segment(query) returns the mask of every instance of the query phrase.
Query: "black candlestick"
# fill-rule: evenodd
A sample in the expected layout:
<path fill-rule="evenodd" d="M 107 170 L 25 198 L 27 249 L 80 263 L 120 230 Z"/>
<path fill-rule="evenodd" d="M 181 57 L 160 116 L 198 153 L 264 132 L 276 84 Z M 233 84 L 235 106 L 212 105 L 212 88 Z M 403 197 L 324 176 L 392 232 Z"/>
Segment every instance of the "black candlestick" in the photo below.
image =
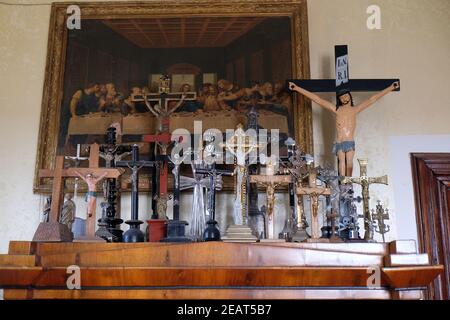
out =
<path fill-rule="evenodd" d="M 120 228 L 120 224 L 122 224 L 123 220 L 117 217 L 117 209 L 118 205 L 117 200 L 120 193 L 120 187 L 117 179 L 106 179 L 107 195 L 107 199 L 108 205 L 106 211 L 106 216 L 98 220 L 99 224 L 107 225 L 106 229 L 113 235 L 112 239 L 117 242 L 122 242 L 122 236 L 123 232 Z M 110 168 L 116 167 L 116 161 L 130 154 L 132 147 L 128 145 L 117 145 L 116 136 L 116 128 L 110 126 L 107 131 L 105 144 L 100 146 L 100 155 L 105 161 L 105 167 Z"/>

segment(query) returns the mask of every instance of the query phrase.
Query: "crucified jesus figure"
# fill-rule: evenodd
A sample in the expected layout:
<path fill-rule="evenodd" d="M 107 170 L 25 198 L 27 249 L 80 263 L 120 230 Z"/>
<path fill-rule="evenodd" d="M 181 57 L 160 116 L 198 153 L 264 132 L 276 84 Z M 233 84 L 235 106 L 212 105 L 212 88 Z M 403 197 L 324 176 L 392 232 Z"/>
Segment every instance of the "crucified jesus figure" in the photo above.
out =
<path fill-rule="evenodd" d="M 291 82 L 289 82 L 289 89 L 297 92 L 312 100 L 320 106 L 336 115 L 336 139 L 333 148 L 333 152 L 338 156 L 339 176 L 352 176 L 353 164 L 353 160 L 355 152 L 355 148 L 354 135 L 356 127 L 356 115 L 369 107 L 382 97 L 391 92 L 399 88 L 399 82 L 395 82 L 384 90 L 374 95 L 368 99 L 354 106 L 352 95 L 349 90 L 343 90 L 338 92 L 338 97 L 337 106 L 313 93 L 302 88 Z"/>
<path fill-rule="evenodd" d="M 166 101 L 164 106 L 161 106 L 158 104 L 152 107 L 150 103 L 145 97 L 144 100 L 145 104 L 152 114 L 156 117 L 158 121 L 157 128 L 158 133 L 165 133 L 169 132 L 170 115 L 175 112 L 178 108 L 182 106 L 186 98 L 186 94 L 182 94 L 181 98 L 175 106 L 170 108 L 168 102 Z"/>
<path fill-rule="evenodd" d="M 100 177 L 95 177 L 94 175 L 90 173 L 85 176 L 81 175 L 78 171 L 74 172 L 87 184 L 88 188 L 88 192 L 86 196 L 86 200 L 88 203 L 87 209 L 87 213 L 88 217 L 92 217 L 95 213 L 96 207 L 96 184 L 104 178 L 108 173 L 106 172 L 99 176 Z"/>

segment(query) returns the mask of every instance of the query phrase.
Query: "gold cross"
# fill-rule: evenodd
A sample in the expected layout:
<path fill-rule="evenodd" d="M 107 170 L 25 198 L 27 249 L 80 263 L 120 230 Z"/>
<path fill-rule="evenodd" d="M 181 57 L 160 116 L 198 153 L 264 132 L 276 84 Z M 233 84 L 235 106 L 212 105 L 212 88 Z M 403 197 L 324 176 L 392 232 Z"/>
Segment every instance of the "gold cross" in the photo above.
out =
<path fill-rule="evenodd" d="M 373 231 L 372 218 L 370 213 L 369 202 L 369 186 L 372 184 L 388 184 L 388 179 L 387 175 L 379 177 L 367 177 L 367 171 L 368 159 L 358 159 L 359 164 L 360 168 L 360 177 L 345 177 L 342 181 L 343 184 L 353 183 L 361 185 L 362 189 L 363 205 L 364 223 L 365 231 L 364 240 L 371 242 L 374 242 L 373 237 L 374 235 Z"/>
<path fill-rule="evenodd" d="M 316 182 L 317 173 L 315 169 L 312 169 L 309 175 L 309 182 L 307 187 L 302 187 L 304 186 L 297 187 L 296 193 L 301 196 L 306 195 L 310 197 L 311 209 L 311 235 L 312 239 L 319 239 L 321 235 L 320 234 L 320 228 L 318 219 L 319 199 L 321 195 L 329 196 L 331 193 L 331 189 L 317 186 L 317 180 Z"/>

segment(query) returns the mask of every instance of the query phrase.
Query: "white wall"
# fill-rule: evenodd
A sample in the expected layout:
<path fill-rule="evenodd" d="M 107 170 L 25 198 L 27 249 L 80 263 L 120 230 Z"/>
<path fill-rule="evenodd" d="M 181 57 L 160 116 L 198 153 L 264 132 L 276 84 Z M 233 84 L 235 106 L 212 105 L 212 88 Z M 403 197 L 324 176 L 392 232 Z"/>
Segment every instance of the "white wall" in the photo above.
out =
<path fill-rule="evenodd" d="M 414 227 L 414 221 L 402 218 L 404 214 L 414 217 L 413 207 L 397 206 L 398 194 L 395 168 L 409 165 L 405 158 L 393 156 L 389 138 L 394 136 L 425 135 L 439 147 L 444 148 L 435 135 L 449 134 L 450 96 L 448 85 L 450 46 L 450 0 L 379 0 L 375 1 L 359 0 L 343 0 L 337 1 L 315 0 L 308 3 L 311 67 L 312 78 L 333 77 L 334 64 L 333 55 L 335 44 L 348 44 L 350 52 L 350 75 L 355 78 L 380 77 L 401 77 L 402 91 L 386 97 L 372 108 L 359 115 L 357 134 L 357 157 L 369 158 L 369 174 L 374 175 L 388 174 L 393 180 L 389 187 L 373 187 L 372 201 L 380 199 L 391 209 L 393 228 L 387 240 L 405 236 L 411 238 Z M 32 187 L 45 65 L 50 6 L 21 7 L 0 5 L 0 137 L 0 229 L 0 252 L 6 252 L 9 240 L 30 240 L 39 221 L 44 199 L 32 193 Z M 314 136 L 315 154 L 319 163 L 335 161 L 330 152 L 334 136 L 334 122 L 330 115 L 314 106 Z M 366 7 L 375 2 L 382 9 L 382 30 L 369 31 L 366 27 Z M 219 210 L 229 212 L 232 201 L 221 196 Z M 278 196 L 276 212 L 283 211 L 287 203 Z M 141 218 L 148 218 L 147 203 L 142 201 Z M 123 213 L 129 212 L 129 197 L 123 200 Z M 189 199 L 183 199 L 185 217 L 189 211 Z M 84 203 L 80 203 L 78 211 L 82 217 Z M 357 101 L 368 95 L 354 94 Z M 276 223 L 281 229 L 284 216 Z M 418 153 L 423 146 L 416 145 Z M 29 0 L 36 3 L 45 1 Z"/>
<path fill-rule="evenodd" d="M 414 194 L 410 160 L 411 162 L 410 154 L 420 152 L 429 153 L 450 152 L 450 135 L 417 136 L 394 136 L 389 139 L 389 146 L 391 151 L 390 160 L 392 173 L 391 178 L 394 191 L 397 225 L 397 237 L 401 239 L 413 239 L 417 240 L 417 232 L 415 214 Z"/>

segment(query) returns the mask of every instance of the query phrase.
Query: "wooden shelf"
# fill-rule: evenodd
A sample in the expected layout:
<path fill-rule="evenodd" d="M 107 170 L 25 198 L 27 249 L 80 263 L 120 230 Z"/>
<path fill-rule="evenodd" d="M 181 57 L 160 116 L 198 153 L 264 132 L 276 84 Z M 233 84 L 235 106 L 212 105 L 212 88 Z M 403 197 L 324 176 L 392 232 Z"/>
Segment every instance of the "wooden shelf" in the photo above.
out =
<path fill-rule="evenodd" d="M 129 244 L 87 243 L 49 243 L 11 242 L 8 255 L 0 255 L 0 287 L 5 288 L 5 299 L 53 298 L 81 298 L 85 299 L 108 298 L 121 298 L 160 299 L 166 298 L 187 299 L 209 299 L 213 298 L 236 299 L 267 299 L 348 298 L 383 299 L 421 297 L 419 289 L 424 288 L 443 271 L 443 267 L 426 265 L 389 267 L 384 264 L 390 254 L 387 244 L 351 243 L 334 244 L 326 243 L 268 243 L 254 244 L 213 242 L 182 244 L 150 243 Z M 67 290 L 66 283 L 68 275 L 66 268 L 71 265 L 80 266 L 82 290 Z M 376 289 L 367 289 L 368 267 L 380 267 L 381 283 Z M 395 255 L 403 254 L 396 249 Z M 409 294 L 403 293 L 412 290 Z"/>

